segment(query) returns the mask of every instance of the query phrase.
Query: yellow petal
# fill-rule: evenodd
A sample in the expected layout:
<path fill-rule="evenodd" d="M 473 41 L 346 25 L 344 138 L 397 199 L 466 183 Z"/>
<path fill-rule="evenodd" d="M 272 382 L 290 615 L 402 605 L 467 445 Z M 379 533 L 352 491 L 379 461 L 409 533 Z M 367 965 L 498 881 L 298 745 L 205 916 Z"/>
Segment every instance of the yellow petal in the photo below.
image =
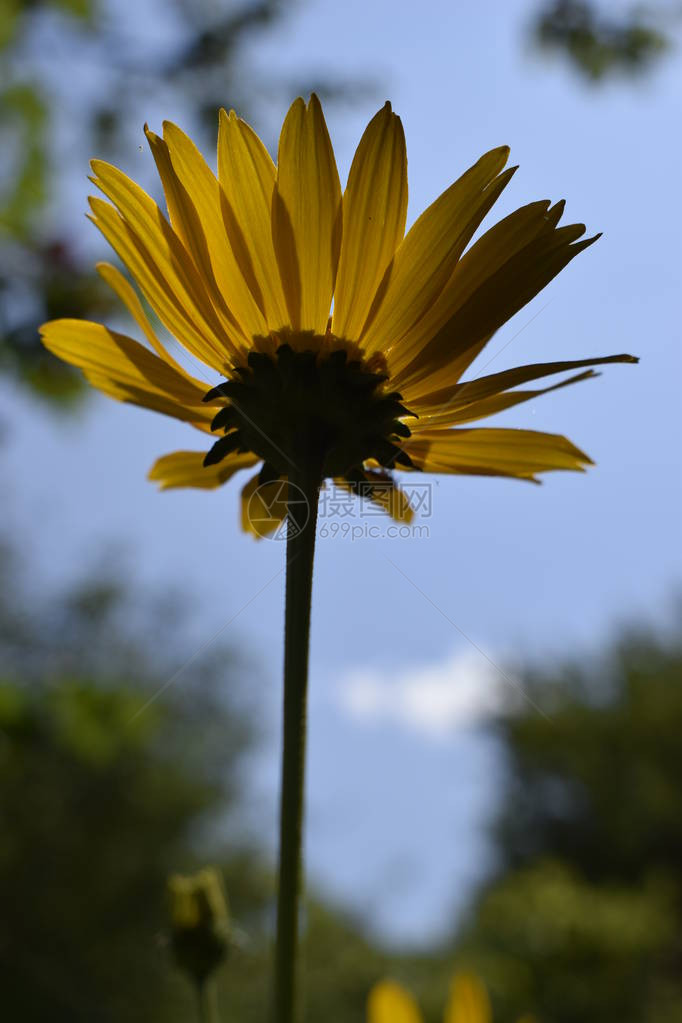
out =
<path fill-rule="evenodd" d="M 259 474 L 255 474 L 243 488 L 241 496 L 241 517 L 242 529 L 259 539 L 275 534 L 277 539 L 284 539 L 287 513 L 287 481 L 277 480 L 264 484 L 259 484 Z"/>
<path fill-rule="evenodd" d="M 427 427 L 456 425 L 486 418 L 525 402 L 572 384 L 599 376 L 589 370 L 561 382 L 541 389 L 514 391 L 495 395 L 458 407 L 454 405 L 444 406 L 441 410 L 430 413 L 420 414 L 420 423 Z"/>
<path fill-rule="evenodd" d="M 282 283 L 292 326 L 297 330 L 310 330 L 323 335 L 326 331 L 338 262 L 341 234 L 341 191 L 334 155 L 319 100 L 313 93 L 307 106 L 300 97 L 293 103 L 284 122 L 279 143 L 277 178 L 273 208 L 273 235 Z"/>
<path fill-rule="evenodd" d="M 186 407 L 192 407 L 197 416 L 210 417 L 211 412 L 203 403 L 204 390 L 145 347 L 132 339 L 94 322 L 72 319 L 62 319 L 48 322 L 41 327 L 41 338 L 46 348 L 86 373 L 109 378 L 120 385 L 143 394 L 157 394 L 171 399 Z"/>
<path fill-rule="evenodd" d="M 509 173 L 496 180 L 508 157 L 508 147 L 501 147 L 485 155 L 437 199 L 416 221 L 398 248 L 381 284 L 360 338 L 363 348 L 369 353 L 386 350 L 401 339 L 429 309 L 444 287 L 465 247 L 491 203 L 509 179 Z"/>
<path fill-rule="evenodd" d="M 458 307 L 462 305 L 485 281 L 533 242 L 541 238 L 552 239 L 565 206 L 564 200 L 550 208 L 549 199 L 531 203 L 514 211 L 483 234 L 465 255 L 458 266 L 453 286 L 459 297 Z M 577 239 L 584 231 L 584 225 L 570 225 L 569 230 Z"/>
<path fill-rule="evenodd" d="M 141 302 L 135 290 L 117 268 L 106 262 L 98 262 L 96 266 L 96 270 L 105 282 L 109 285 L 125 306 L 142 331 L 156 353 L 178 372 L 189 379 L 198 387 L 208 386 L 205 382 L 190 375 L 170 354 L 161 342 L 153 328 L 145 312 Z"/>
<path fill-rule="evenodd" d="M 474 974 L 460 974 L 455 977 L 451 986 L 450 994 L 444 1017 L 444 1023 L 491 1023 L 492 1016 L 490 1002 L 485 988 Z"/>
<path fill-rule="evenodd" d="M 338 336 L 353 340 L 359 336 L 382 278 L 404 234 L 408 195 L 406 146 L 400 117 L 392 113 L 389 102 L 370 120 L 353 159 L 343 200 L 343 233 L 335 293 L 332 330 Z"/>
<path fill-rule="evenodd" d="M 414 513 L 408 495 L 391 479 L 372 478 L 372 474 L 368 472 L 366 484 L 359 499 L 363 501 L 369 501 L 381 508 L 393 519 L 397 522 L 408 524 L 414 519 Z M 354 495 L 358 493 L 357 488 L 344 479 L 339 478 L 334 480 L 334 485 L 339 487 Z"/>
<path fill-rule="evenodd" d="M 167 142 L 154 133 L 145 125 L 145 134 L 162 183 L 171 225 L 173 229 L 184 245 L 205 282 L 210 282 L 213 301 L 222 301 L 215 278 L 207 241 L 200 218 L 192 200 L 175 170 L 171 158 Z M 217 196 L 214 196 L 214 217 L 218 207 Z"/>
<path fill-rule="evenodd" d="M 383 981 L 373 987 L 368 998 L 367 1011 L 367 1023 L 422 1023 L 422 1017 L 416 1002 L 408 992 L 395 982 L 389 981 Z"/>
<path fill-rule="evenodd" d="M 429 472 L 455 474 L 505 476 L 533 479 L 536 473 L 553 470 L 565 470 L 584 471 L 585 466 L 593 464 L 588 456 L 561 435 L 517 429 L 475 428 L 453 430 L 443 429 L 423 430 L 402 444 L 417 467 Z"/>
<path fill-rule="evenodd" d="M 139 286 L 145 297 L 164 325 L 192 354 L 206 364 L 225 374 L 233 366 L 236 350 L 225 337 L 218 336 L 199 314 L 170 264 L 166 263 L 161 267 L 156 263 L 135 232 L 107 202 L 97 198 L 91 198 L 92 220 L 124 263 Z"/>
<path fill-rule="evenodd" d="M 425 391 L 430 391 L 434 388 L 438 388 L 438 394 L 449 393 L 452 388 L 481 353 L 494 335 L 490 334 L 483 337 L 477 342 L 458 355 L 453 355 L 446 365 L 435 369 L 427 363 L 420 367 L 422 377 L 415 382 L 413 376 L 407 381 L 402 381 L 399 386 L 396 382 L 395 387 L 400 386 L 406 406 L 409 407 L 409 401 L 430 401 L 430 394 L 425 398 L 416 398 L 416 395 L 424 395 Z"/>
<path fill-rule="evenodd" d="M 410 363 L 415 353 L 420 351 L 426 344 L 448 320 L 460 301 L 460 294 L 454 282 L 457 271 L 458 259 L 477 227 L 493 206 L 515 172 L 516 168 L 511 168 L 498 176 L 486 187 L 474 209 L 473 215 L 462 237 L 462 243 L 457 250 L 453 250 L 451 264 L 453 271 L 436 297 L 435 291 L 433 300 L 420 317 L 412 325 L 403 336 L 394 342 L 390 342 L 386 350 L 389 369 L 392 375 L 397 378 L 401 369 Z"/>
<path fill-rule="evenodd" d="M 184 375 L 178 373 L 164 361 L 130 338 L 107 329 L 99 324 L 76 320 L 57 320 L 41 326 L 41 336 L 45 347 L 66 361 L 80 368 L 89 382 L 109 397 L 122 402 L 134 404 L 186 422 L 208 433 L 215 410 L 207 408 L 200 400 L 205 388 L 198 388 Z"/>
<path fill-rule="evenodd" d="M 529 204 L 517 210 L 487 231 L 459 261 L 441 294 L 423 319 L 391 351 L 389 361 L 391 372 L 397 386 L 404 386 L 406 380 L 423 375 L 427 367 L 420 355 L 423 348 L 448 321 L 478 286 L 516 252 L 540 235 L 551 231 L 548 199 Z"/>
<path fill-rule="evenodd" d="M 213 489 L 223 484 L 240 469 L 249 467 L 257 463 L 257 457 L 249 453 L 234 453 L 228 456 L 218 464 L 207 467 L 203 466 L 205 452 L 190 451 L 178 451 L 158 458 L 148 473 L 148 479 L 158 483 L 161 490 L 181 488 Z"/>
<path fill-rule="evenodd" d="M 94 371 L 84 370 L 84 376 L 91 385 L 107 396 L 123 403 L 135 405 L 182 421 L 205 433 L 210 433 L 212 417 L 216 410 L 210 415 L 203 409 L 185 406 L 172 397 L 132 385 L 119 383 L 112 378 Z"/>
<path fill-rule="evenodd" d="M 179 289 L 179 297 L 183 303 L 201 317 L 209 329 L 219 338 L 224 336 L 229 350 L 234 350 L 234 341 L 238 341 L 239 328 L 234 318 L 227 314 L 213 277 L 204 266 L 197 267 L 184 244 L 169 224 L 157 205 L 140 187 L 117 168 L 103 161 L 94 160 L 90 163 L 94 172 L 93 182 L 110 199 L 144 248 L 157 269 Z M 195 214 L 195 229 L 201 231 Z"/>
<path fill-rule="evenodd" d="M 171 122 L 165 121 L 164 126 L 164 138 L 179 188 L 177 202 L 181 209 L 182 223 L 187 225 L 183 233 L 192 233 L 191 250 L 207 278 L 214 273 L 221 306 L 227 307 L 247 338 L 267 333 L 267 329 L 262 312 L 249 286 L 253 280 L 251 261 L 244 239 L 226 230 L 224 196 L 215 176 L 190 138 Z"/>
<path fill-rule="evenodd" d="M 266 148 L 252 129 L 232 111 L 228 114 L 221 109 L 218 143 L 218 171 L 220 184 L 230 213 L 225 219 L 226 226 L 244 239 L 249 251 L 253 276 L 263 312 L 269 328 L 276 331 L 290 323 L 272 238 L 272 206 L 276 175 L 275 166 Z"/>
<path fill-rule="evenodd" d="M 414 365 L 422 379 L 441 377 L 441 387 L 452 380 L 448 364 L 489 337 L 547 285 L 577 254 L 597 240 L 599 235 L 577 242 L 585 230 L 584 225 L 572 225 L 562 228 L 543 231 L 529 243 L 501 261 L 485 259 L 486 247 L 477 250 L 478 242 L 469 252 L 453 276 L 453 287 L 461 288 L 462 302 L 450 319 L 415 357 Z M 396 381 L 396 387 L 403 383 Z"/>
<path fill-rule="evenodd" d="M 637 358 L 623 354 L 604 357 L 548 363 L 531 364 L 493 374 L 445 388 L 422 397 L 410 393 L 410 406 L 419 416 L 421 420 L 438 418 L 446 422 L 448 416 L 475 404 L 494 397 L 527 382 L 574 369 L 613 363 L 637 363 Z M 585 378 L 587 374 L 581 374 L 571 380 L 546 389 L 550 390 Z M 530 398 L 546 391 L 530 391 L 525 393 Z"/>

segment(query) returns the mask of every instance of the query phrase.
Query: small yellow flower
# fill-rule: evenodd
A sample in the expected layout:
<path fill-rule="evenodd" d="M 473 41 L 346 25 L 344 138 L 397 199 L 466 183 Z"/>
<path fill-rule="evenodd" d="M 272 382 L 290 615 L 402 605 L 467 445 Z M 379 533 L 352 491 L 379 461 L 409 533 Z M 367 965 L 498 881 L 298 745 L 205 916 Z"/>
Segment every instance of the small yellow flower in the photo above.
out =
<path fill-rule="evenodd" d="M 293 103 L 281 131 L 277 167 L 252 129 L 233 113 L 220 112 L 216 178 L 190 139 L 175 124 L 165 123 L 163 138 L 144 129 L 164 188 L 168 217 L 144 191 L 117 168 L 95 159 L 92 180 L 108 200 L 91 198 L 91 218 L 106 237 L 165 330 L 214 375 L 215 386 L 187 371 L 157 334 L 133 285 L 112 264 L 100 263 L 97 270 L 129 310 L 147 344 L 93 322 L 63 319 L 42 326 L 45 347 L 82 370 L 89 381 L 109 396 L 171 415 L 216 438 L 209 450 L 175 452 L 158 459 L 148 475 L 162 487 L 217 488 L 240 469 L 263 465 L 242 491 L 245 526 L 252 524 L 248 506 L 260 484 L 274 489 L 257 492 L 276 521 L 286 508 L 276 489 L 299 459 L 317 463 L 320 475 L 371 497 L 393 486 L 393 469 L 533 479 L 546 470 L 582 470 L 591 460 L 563 436 L 520 429 L 484 428 L 471 424 L 552 389 L 593 376 L 597 363 L 637 361 L 626 355 L 528 365 L 462 382 L 463 375 L 499 327 L 536 295 L 577 254 L 592 243 L 583 225 L 558 226 L 564 203 L 532 202 L 506 217 L 470 245 L 475 232 L 511 178 L 506 146 L 487 152 L 418 218 L 406 236 L 407 164 L 402 124 L 387 103 L 370 122 L 357 149 L 343 194 L 321 106 L 314 96 Z M 516 390 L 521 385 L 572 369 L 580 372 L 548 387 Z M 385 507 L 399 519 L 411 513 L 397 490 Z"/>
<path fill-rule="evenodd" d="M 491 1023 L 492 1018 L 489 998 L 484 987 L 475 975 L 466 973 L 456 974 L 452 982 L 450 993 L 443 1017 L 444 1023 Z M 383 981 L 376 985 L 370 993 L 367 1008 L 367 1023 L 422 1023 L 423 1019 L 417 1004 L 411 995 L 397 983 L 390 981 Z"/>

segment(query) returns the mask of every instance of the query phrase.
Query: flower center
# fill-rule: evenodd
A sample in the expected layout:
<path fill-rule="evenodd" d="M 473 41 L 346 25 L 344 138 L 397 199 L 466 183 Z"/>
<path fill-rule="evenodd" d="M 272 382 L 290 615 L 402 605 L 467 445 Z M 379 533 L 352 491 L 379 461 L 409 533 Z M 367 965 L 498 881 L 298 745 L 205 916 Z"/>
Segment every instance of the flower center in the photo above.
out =
<path fill-rule="evenodd" d="M 296 351 L 288 342 L 271 345 L 271 351 L 251 351 L 245 367 L 235 369 L 235 376 L 209 391 L 204 400 L 212 403 L 224 398 L 225 404 L 213 419 L 212 430 L 225 433 L 206 454 L 205 465 L 215 464 L 234 451 L 249 451 L 264 459 L 263 480 L 289 474 L 292 467 L 305 462 L 321 466 L 322 477 L 343 477 L 355 482 L 364 477 L 363 463 L 370 459 L 389 469 L 395 464 L 412 467 L 411 460 L 399 443 L 411 433 L 402 418 L 413 415 L 403 405 L 400 393 L 386 391 L 387 374 L 367 363 L 351 345 L 332 348 L 331 337 L 310 336 L 311 347 Z"/>

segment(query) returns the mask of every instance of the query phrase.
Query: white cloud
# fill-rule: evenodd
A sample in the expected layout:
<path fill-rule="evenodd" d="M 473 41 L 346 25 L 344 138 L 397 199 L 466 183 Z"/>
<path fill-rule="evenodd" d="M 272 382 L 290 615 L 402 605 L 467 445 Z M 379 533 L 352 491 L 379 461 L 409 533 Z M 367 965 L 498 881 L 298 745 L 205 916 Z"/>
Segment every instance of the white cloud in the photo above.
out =
<path fill-rule="evenodd" d="M 391 722 L 431 738 L 443 738 L 454 730 L 475 724 L 499 710 L 502 704 L 504 680 L 500 672 L 478 650 L 459 650 L 440 663 L 412 666 L 396 672 L 377 669 L 358 668 L 349 672 L 341 679 L 338 690 L 338 701 L 343 711 L 361 722 Z"/>

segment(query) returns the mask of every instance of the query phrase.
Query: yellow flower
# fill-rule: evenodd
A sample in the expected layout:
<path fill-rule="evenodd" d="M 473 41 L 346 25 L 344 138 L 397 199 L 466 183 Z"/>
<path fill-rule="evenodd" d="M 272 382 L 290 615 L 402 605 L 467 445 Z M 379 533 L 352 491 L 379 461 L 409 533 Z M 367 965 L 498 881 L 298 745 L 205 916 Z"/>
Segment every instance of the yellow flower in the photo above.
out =
<path fill-rule="evenodd" d="M 491 1008 L 486 990 L 474 974 L 461 973 L 454 976 L 443 1018 L 444 1023 L 491 1023 Z M 396 982 L 384 981 L 376 985 L 370 993 L 367 1008 L 367 1023 L 422 1023 L 422 1016 L 416 1002 L 410 994 Z"/>
<path fill-rule="evenodd" d="M 444 1023 L 491 1023 L 492 1015 L 490 1003 L 485 987 L 474 974 L 458 973 L 453 979 L 448 1000 L 443 1017 Z M 367 1023 L 422 1023 L 422 1015 L 413 997 L 397 983 L 390 981 L 382 981 L 374 987 L 370 993 L 367 1006 Z M 531 1016 L 524 1016 L 518 1023 L 536 1023 Z"/>
<path fill-rule="evenodd" d="M 91 197 L 91 217 L 123 262 L 160 323 L 194 359 L 212 371 L 212 383 L 187 371 L 158 335 L 131 283 L 112 264 L 100 263 L 97 270 L 127 308 L 148 344 L 93 322 L 63 319 L 42 326 L 45 347 L 82 370 L 90 382 L 109 396 L 172 416 L 218 438 L 208 451 L 178 451 L 158 459 L 148 475 L 162 487 L 219 487 L 238 470 L 264 464 L 242 491 L 245 510 L 256 495 L 276 521 L 286 508 L 276 489 L 299 457 L 355 492 L 378 498 L 399 519 L 411 511 L 396 489 L 389 500 L 378 495 L 393 487 L 393 469 L 534 479 L 546 470 L 582 470 L 591 460 L 563 436 L 520 429 L 482 428 L 470 424 L 551 390 L 592 376 L 597 363 L 637 361 L 626 355 L 528 365 L 463 382 L 461 378 L 496 330 L 538 293 L 577 254 L 597 239 L 583 237 L 584 225 L 558 226 L 564 203 L 532 202 L 506 217 L 470 245 L 471 238 L 511 178 L 506 146 L 487 152 L 419 217 L 406 235 L 407 165 L 402 124 L 387 103 L 370 122 L 357 149 L 343 194 L 321 106 L 314 96 L 293 103 L 281 131 L 277 167 L 252 129 L 233 113 L 220 112 L 216 178 L 190 139 L 176 125 L 165 123 L 163 138 L 144 128 L 165 192 L 168 217 L 144 191 L 117 168 L 95 159 L 92 180 L 109 201 Z M 548 387 L 516 390 L 521 385 L 572 369 L 580 372 Z"/>

